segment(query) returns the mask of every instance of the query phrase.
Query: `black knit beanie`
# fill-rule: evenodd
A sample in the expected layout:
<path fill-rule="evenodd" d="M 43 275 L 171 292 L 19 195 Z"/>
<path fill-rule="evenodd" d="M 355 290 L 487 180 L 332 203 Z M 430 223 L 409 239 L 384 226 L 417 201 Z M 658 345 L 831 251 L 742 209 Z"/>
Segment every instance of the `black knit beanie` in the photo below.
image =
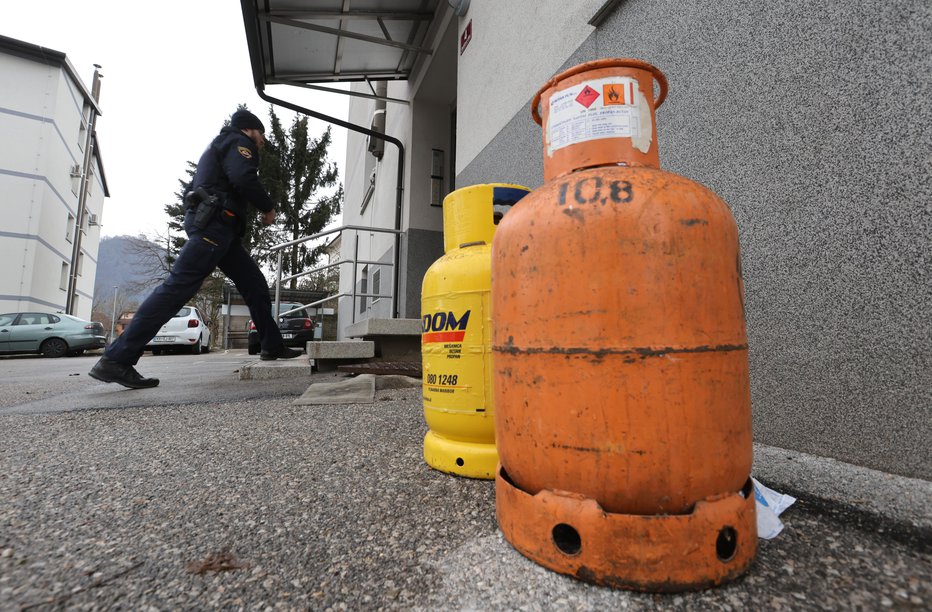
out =
<path fill-rule="evenodd" d="M 236 111 L 231 118 L 231 125 L 238 129 L 256 129 L 264 134 L 265 128 L 259 118 L 249 111 L 241 109 Z"/>

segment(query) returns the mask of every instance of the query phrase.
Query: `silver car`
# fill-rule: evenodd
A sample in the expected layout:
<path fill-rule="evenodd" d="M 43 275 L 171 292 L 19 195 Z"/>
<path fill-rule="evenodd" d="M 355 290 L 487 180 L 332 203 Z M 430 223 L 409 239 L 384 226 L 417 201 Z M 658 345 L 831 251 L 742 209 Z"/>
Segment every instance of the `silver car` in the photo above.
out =
<path fill-rule="evenodd" d="M 0 314 L 0 353 L 39 353 L 47 357 L 78 356 L 86 350 L 102 348 L 107 343 L 102 323 L 88 321 L 62 313 L 21 312 Z"/>

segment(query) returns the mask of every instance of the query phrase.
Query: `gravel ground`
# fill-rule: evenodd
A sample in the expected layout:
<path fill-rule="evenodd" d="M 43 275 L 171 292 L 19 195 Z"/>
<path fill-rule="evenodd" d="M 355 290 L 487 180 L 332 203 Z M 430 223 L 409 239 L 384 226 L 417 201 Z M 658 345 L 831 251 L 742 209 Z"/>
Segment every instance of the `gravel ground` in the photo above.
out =
<path fill-rule="evenodd" d="M 449 476 L 428 469 L 421 458 L 421 441 L 425 431 L 417 389 L 379 391 L 373 404 L 294 407 L 290 398 L 37 414 L 3 414 L 0 423 L 0 609 L 407 609 L 631 609 L 736 610 L 751 606 L 773 609 L 929 609 L 932 605 L 932 554 L 929 541 L 892 538 L 875 524 L 862 524 L 860 516 L 802 499 L 783 516 L 787 529 L 774 541 L 761 541 L 758 557 L 748 574 L 731 585 L 705 592 L 663 596 L 632 593 L 591 586 L 545 570 L 513 551 L 495 528 L 493 483 Z"/>

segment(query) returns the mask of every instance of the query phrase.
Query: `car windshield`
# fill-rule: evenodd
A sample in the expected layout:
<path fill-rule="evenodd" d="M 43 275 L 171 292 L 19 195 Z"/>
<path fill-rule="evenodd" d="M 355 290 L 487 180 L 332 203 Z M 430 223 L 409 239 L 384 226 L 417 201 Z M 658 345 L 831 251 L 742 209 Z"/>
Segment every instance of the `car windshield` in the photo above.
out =
<path fill-rule="evenodd" d="M 183 307 L 185 308 L 181 308 L 175 316 L 175 318 L 185 317 L 189 316 L 191 312 L 191 308 L 187 307 Z"/>
<path fill-rule="evenodd" d="M 289 318 L 307 318 L 308 316 L 306 310 L 302 309 L 291 313 L 285 314 L 281 314 L 287 312 L 296 308 L 301 308 L 302 304 L 295 303 L 291 304 L 284 304 L 284 303 L 280 305 L 279 311 L 280 315 Z"/>

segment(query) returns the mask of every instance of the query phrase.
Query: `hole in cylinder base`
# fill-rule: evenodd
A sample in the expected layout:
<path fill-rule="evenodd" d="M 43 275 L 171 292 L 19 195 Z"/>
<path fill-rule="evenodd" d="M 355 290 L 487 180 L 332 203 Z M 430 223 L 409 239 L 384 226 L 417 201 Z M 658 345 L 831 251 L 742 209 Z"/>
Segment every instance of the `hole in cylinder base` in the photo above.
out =
<path fill-rule="evenodd" d="M 554 543 L 561 552 L 568 555 L 575 555 L 579 553 L 581 549 L 581 539 L 577 530 L 568 524 L 560 523 L 555 526 L 552 530 L 552 538 Z"/>
<path fill-rule="evenodd" d="M 734 528 L 727 526 L 720 530 L 716 542 L 716 554 L 718 559 L 723 563 L 731 561 L 734 558 L 737 551 L 737 533 Z"/>
<path fill-rule="evenodd" d="M 462 467 L 464 464 L 464 460 L 461 458 L 457 458 L 455 461 L 456 465 L 460 467 Z"/>

